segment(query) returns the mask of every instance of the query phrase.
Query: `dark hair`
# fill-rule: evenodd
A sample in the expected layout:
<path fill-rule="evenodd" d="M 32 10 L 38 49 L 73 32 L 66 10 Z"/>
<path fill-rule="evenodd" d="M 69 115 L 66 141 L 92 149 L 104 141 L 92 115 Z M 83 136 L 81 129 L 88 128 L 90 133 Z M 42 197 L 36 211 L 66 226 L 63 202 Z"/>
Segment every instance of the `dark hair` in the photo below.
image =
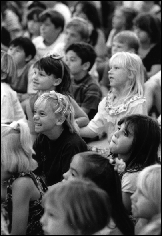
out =
<path fill-rule="evenodd" d="M 106 191 L 110 199 L 111 206 L 112 210 L 112 217 L 116 225 L 122 233 L 127 235 L 130 234 L 130 235 L 134 234 L 134 229 L 133 224 L 129 218 L 125 208 L 122 201 L 121 183 L 120 178 L 118 174 L 114 169 L 114 166 L 110 164 L 109 160 L 96 152 L 88 151 L 89 152 L 85 152 L 79 153 L 79 155 L 83 160 L 84 164 L 85 162 L 85 167 L 83 175 L 84 178 L 92 180 L 95 183 L 102 189 Z"/>
<path fill-rule="evenodd" d="M 148 166 L 155 164 L 159 162 L 158 157 L 158 148 L 160 144 L 161 134 L 160 128 L 157 121 L 154 119 L 148 116 L 140 115 L 129 115 L 131 116 L 124 117 L 117 123 L 120 125 L 124 123 L 126 127 L 125 126 L 126 131 L 133 130 L 134 136 L 133 142 L 132 144 L 130 157 L 126 164 L 126 171 L 129 172 L 139 171 Z"/>
<path fill-rule="evenodd" d="M 43 9 L 36 7 L 38 8 L 32 8 L 27 14 L 27 20 L 34 20 L 39 21 L 39 16 L 43 11 Z"/>
<path fill-rule="evenodd" d="M 134 20 L 134 26 L 135 26 L 148 33 L 149 37 L 150 37 L 151 43 L 156 43 L 160 41 L 161 39 L 161 23 L 159 19 L 159 18 L 152 14 L 148 13 L 140 13 Z"/>
<path fill-rule="evenodd" d="M 27 58 L 30 54 L 31 55 L 31 59 L 33 59 L 34 58 L 36 54 L 36 50 L 35 46 L 31 40 L 32 39 L 26 38 L 28 37 L 24 37 L 20 36 L 22 37 L 18 37 L 14 39 L 10 42 L 10 46 L 19 47 L 23 49 L 25 53 L 25 54 Z"/>
<path fill-rule="evenodd" d="M 66 53 L 71 50 L 75 52 L 80 59 L 81 57 L 82 63 L 83 64 L 87 62 L 90 62 L 90 68 L 89 66 L 88 71 L 90 71 L 95 62 L 96 58 L 96 54 L 93 48 L 90 44 L 83 42 L 77 42 L 79 43 L 74 43 L 69 46 L 66 50 Z"/>
<path fill-rule="evenodd" d="M 128 30 L 124 30 L 120 32 L 115 35 L 113 39 L 113 43 L 115 41 L 121 42 L 119 43 L 128 44 L 126 45 L 130 48 L 128 49 L 134 49 L 136 54 L 138 54 L 139 47 L 140 43 L 138 38 L 136 34 L 132 31 Z"/>
<path fill-rule="evenodd" d="M 136 16 L 137 16 L 138 12 L 133 8 L 121 6 L 118 7 L 114 10 L 120 10 L 123 14 L 125 18 L 125 30 L 132 30 L 133 28 L 133 21 Z"/>
<path fill-rule="evenodd" d="M 54 59 L 51 54 L 51 56 L 47 56 L 42 58 L 35 63 L 34 66 L 35 67 L 46 72 L 47 75 L 53 75 L 57 77 L 55 78 L 61 78 L 62 80 L 60 84 L 56 86 L 56 92 L 58 92 L 65 95 L 69 95 L 70 93 L 71 80 L 70 76 L 70 72 L 68 67 L 64 62 L 62 59 Z"/>
<path fill-rule="evenodd" d="M 57 29 L 58 28 L 60 27 L 62 30 L 60 31 L 63 31 L 65 23 L 65 22 L 64 18 L 62 14 L 56 11 L 51 9 L 48 9 L 44 11 L 40 14 L 39 18 L 40 22 L 44 22 L 47 18 L 50 18 L 51 21 Z"/>
<path fill-rule="evenodd" d="M 27 4 L 27 9 L 30 10 L 36 8 L 42 8 L 40 9 L 45 10 L 46 9 L 46 5 L 39 1 L 30 1 L 32 2 Z"/>
<path fill-rule="evenodd" d="M 81 5 L 82 9 L 81 11 L 85 14 L 88 19 L 92 24 L 94 28 L 92 31 L 91 35 L 90 36 L 90 42 L 92 46 L 95 46 L 97 42 L 98 37 L 98 33 L 97 29 L 100 29 L 101 27 L 101 20 L 98 9 L 96 7 L 91 1 L 78 1 L 74 6 L 73 14 L 75 13 L 77 5 Z"/>

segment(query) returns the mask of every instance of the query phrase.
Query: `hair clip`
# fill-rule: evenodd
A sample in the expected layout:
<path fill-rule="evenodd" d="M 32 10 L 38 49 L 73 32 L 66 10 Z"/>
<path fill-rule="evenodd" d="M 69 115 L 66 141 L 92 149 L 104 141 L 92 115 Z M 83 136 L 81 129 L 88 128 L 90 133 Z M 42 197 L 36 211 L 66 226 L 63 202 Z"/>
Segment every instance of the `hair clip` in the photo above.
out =
<path fill-rule="evenodd" d="M 114 166 L 114 170 L 115 170 L 120 174 L 124 172 L 126 167 L 126 163 L 121 159 L 115 158 L 109 158 L 108 160 L 110 161 L 108 162 Z"/>

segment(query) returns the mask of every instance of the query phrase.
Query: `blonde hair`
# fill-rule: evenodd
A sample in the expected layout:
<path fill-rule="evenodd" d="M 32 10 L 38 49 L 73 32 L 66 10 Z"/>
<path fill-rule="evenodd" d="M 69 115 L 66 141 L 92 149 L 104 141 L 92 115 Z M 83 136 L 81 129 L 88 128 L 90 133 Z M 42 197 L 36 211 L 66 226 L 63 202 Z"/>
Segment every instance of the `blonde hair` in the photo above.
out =
<path fill-rule="evenodd" d="M 111 57 L 109 62 L 110 64 L 110 68 L 114 61 L 118 64 L 116 65 L 118 65 L 127 70 L 127 71 L 132 73 L 133 77 L 131 81 L 130 90 L 129 94 L 126 96 L 130 96 L 137 95 L 141 97 L 143 97 L 144 93 L 144 67 L 141 58 L 137 55 L 133 53 L 127 52 L 117 52 Z"/>
<path fill-rule="evenodd" d="M 65 217 L 67 225 L 75 232 L 79 231 L 83 235 L 92 234 L 104 228 L 109 223 L 111 214 L 110 209 L 109 199 L 107 193 L 101 189 L 93 182 L 80 179 L 76 179 L 69 181 L 61 182 L 53 186 L 48 190 L 43 199 L 43 204 L 47 203 L 50 204 L 51 208 L 57 209 L 61 208 L 64 212 Z"/>
<path fill-rule="evenodd" d="M 141 171 L 138 177 L 137 186 L 141 191 L 145 197 L 151 201 L 157 208 L 157 213 L 161 213 L 161 165 L 159 164 L 154 164 L 156 165 L 152 165 L 145 168 Z"/>
<path fill-rule="evenodd" d="M 17 173 L 32 171 L 38 167 L 37 163 L 32 157 L 32 153 L 33 155 L 34 151 L 32 147 L 32 141 L 29 128 L 27 123 L 23 120 L 13 121 L 10 125 L 2 124 L 1 127 L 1 164 L 4 168 L 6 170 L 12 173 L 19 172 Z"/>
<path fill-rule="evenodd" d="M 7 82 L 5 83 L 11 84 L 11 82 L 15 80 L 17 75 L 16 66 L 14 62 L 13 57 L 7 53 L 1 50 L 1 81 L 3 82 Z"/>
<path fill-rule="evenodd" d="M 42 102 L 45 101 L 46 105 L 50 105 L 51 108 L 58 118 L 62 118 L 64 120 L 63 125 L 67 127 L 71 133 L 77 132 L 77 127 L 75 123 L 74 116 L 74 109 L 68 97 L 54 91 L 49 91 L 51 92 L 44 93 L 40 96 L 39 96 L 34 105 L 34 109 L 37 109 L 40 105 L 41 107 Z"/>

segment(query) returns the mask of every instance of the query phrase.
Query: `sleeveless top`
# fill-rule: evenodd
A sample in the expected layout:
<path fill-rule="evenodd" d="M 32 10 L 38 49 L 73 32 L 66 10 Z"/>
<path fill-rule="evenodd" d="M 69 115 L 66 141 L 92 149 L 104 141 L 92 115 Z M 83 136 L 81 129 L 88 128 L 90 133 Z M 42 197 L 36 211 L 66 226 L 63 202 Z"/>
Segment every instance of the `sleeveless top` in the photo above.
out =
<path fill-rule="evenodd" d="M 29 211 L 28 222 L 27 226 L 26 235 L 43 235 L 43 233 L 42 226 L 40 222 L 40 218 L 42 217 L 44 211 L 42 206 L 41 204 L 43 195 L 47 190 L 47 188 L 45 184 L 41 178 L 37 176 L 33 173 L 31 172 L 27 172 L 29 173 L 22 173 L 14 174 L 7 182 L 7 190 L 6 199 L 2 204 L 2 205 L 6 211 L 6 212 L 8 216 L 9 223 L 8 228 L 9 233 L 11 232 L 12 224 L 12 185 L 15 180 L 20 177 L 30 177 L 33 181 L 40 193 L 40 197 L 38 200 L 30 201 L 29 206 Z"/>

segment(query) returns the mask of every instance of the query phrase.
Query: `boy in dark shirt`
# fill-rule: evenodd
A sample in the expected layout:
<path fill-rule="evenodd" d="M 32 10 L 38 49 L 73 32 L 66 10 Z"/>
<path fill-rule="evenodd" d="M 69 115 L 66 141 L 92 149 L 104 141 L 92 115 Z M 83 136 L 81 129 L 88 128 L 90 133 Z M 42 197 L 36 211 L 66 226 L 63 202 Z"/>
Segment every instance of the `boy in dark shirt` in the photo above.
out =
<path fill-rule="evenodd" d="M 95 62 L 96 56 L 96 54 L 92 46 L 87 43 L 81 42 L 79 43 L 74 43 L 69 46 L 66 50 L 66 62 L 70 69 L 71 76 L 73 81 L 72 86 L 72 93 L 76 101 L 80 106 L 87 114 L 90 120 L 94 117 L 97 112 L 98 108 L 98 105 L 100 101 L 102 96 L 100 88 L 96 81 L 89 73 L 91 69 Z"/>

